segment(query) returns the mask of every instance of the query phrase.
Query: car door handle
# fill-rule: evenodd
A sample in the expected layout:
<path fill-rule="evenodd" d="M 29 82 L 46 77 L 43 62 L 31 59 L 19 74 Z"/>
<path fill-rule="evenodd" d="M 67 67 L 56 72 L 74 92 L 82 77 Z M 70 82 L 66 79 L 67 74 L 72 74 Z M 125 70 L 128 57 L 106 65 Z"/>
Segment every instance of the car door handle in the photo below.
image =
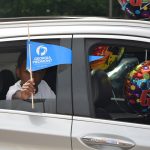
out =
<path fill-rule="evenodd" d="M 127 140 L 123 140 L 118 138 L 119 139 L 115 138 L 104 137 L 94 136 L 86 136 L 81 138 L 82 142 L 89 146 L 93 148 L 97 148 L 96 149 L 101 147 L 102 146 L 109 146 L 118 147 L 123 149 L 127 149 L 125 150 L 133 148 L 135 145 L 135 143 L 131 141 Z"/>

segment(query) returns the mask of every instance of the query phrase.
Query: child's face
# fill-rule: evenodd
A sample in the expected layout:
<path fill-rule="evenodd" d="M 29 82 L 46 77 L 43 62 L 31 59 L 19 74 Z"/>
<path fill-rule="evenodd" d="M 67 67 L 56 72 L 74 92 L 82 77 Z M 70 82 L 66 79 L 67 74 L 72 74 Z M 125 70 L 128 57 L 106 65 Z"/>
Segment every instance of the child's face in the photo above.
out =
<path fill-rule="evenodd" d="M 21 68 L 18 68 L 18 75 L 21 80 L 21 84 L 23 84 L 29 80 L 30 80 L 30 75 L 29 71 L 26 70 L 26 61 L 24 60 L 22 65 Z M 45 73 L 45 71 L 43 70 L 38 70 L 40 71 L 36 71 L 32 72 L 33 79 L 35 83 L 35 84 L 36 89 L 38 85 L 41 81 Z"/>

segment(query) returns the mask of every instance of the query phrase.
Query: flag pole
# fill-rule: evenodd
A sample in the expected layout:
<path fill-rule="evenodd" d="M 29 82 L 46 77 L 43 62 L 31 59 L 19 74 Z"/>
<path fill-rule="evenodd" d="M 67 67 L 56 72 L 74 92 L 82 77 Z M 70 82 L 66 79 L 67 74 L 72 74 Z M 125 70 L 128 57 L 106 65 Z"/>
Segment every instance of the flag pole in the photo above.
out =
<path fill-rule="evenodd" d="M 33 81 L 32 70 L 31 56 L 30 43 L 28 43 L 28 45 L 29 56 L 30 62 L 29 60 L 30 64 L 30 70 L 29 68 L 30 77 L 31 81 Z M 31 96 L 32 100 L 32 109 L 34 109 L 34 105 L 33 92 Z M 28 25 L 28 42 L 30 41 L 30 36 L 29 27 L 29 23 Z"/>

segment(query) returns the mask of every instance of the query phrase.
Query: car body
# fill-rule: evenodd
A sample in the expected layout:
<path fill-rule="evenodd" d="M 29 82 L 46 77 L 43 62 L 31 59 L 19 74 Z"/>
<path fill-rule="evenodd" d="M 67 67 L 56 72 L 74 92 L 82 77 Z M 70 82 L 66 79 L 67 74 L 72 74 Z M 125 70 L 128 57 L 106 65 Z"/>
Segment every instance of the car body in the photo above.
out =
<path fill-rule="evenodd" d="M 95 17 L 60 17 L 52 18 L 47 17 L 43 18 L 30 18 L 8 19 L 2 19 L 0 22 L 0 71 L 8 70 L 13 73 L 15 80 L 17 80 L 15 69 L 17 58 L 21 50 L 25 48 L 27 39 L 43 43 L 59 45 L 68 48 L 72 50 L 72 64 L 54 66 L 48 69 L 45 79 L 50 85 L 55 92 L 57 99 L 49 102 L 35 102 L 35 109 L 30 108 L 32 103 L 20 100 L 15 100 L 9 101 L 5 100 L 4 89 L 8 88 L 10 78 L 6 75 L 0 78 L 0 123 L 0 149 L 14 150 L 18 149 L 57 150 L 61 149 L 76 150 L 93 150 L 91 149 L 114 150 L 130 149 L 137 150 L 150 150 L 150 145 L 149 141 L 150 137 L 149 117 L 148 112 L 143 114 L 130 110 L 127 105 L 123 94 L 124 82 L 126 75 L 139 63 L 149 58 L 150 36 L 150 23 L 146 21 L 111 19 Z M 103 95 L 102 100 L 98 103 L 102 104 L 109 96 L 109 90 L 114 92 L 121 91 L 121 97 L 118 93 L 111 97 L 116 100 L 98 107 L 98 115 L 96 115 L 95 106 L 95 97 L 92 77 L 91 72 L 90 64 L 88 60 L 89 50 L 94 44 L 110 45 L 118 47 L 123 46 L 127 51 L 118 63 L 122 63 L 123 57 L 127 58 L 126 62 L 129 62 L 130 57 L 135 58 L 133 62 L 131 61 L 129 68 L 122 69 L 125 73 L 123 80 L 123 75 L 117 76 L 117 71 L 111 76 L 113 69 L 106 71 L 106 79 L 112 79 L 113 91 L 107 82 L 105 86 L 95 78 L 97 86 L 94 90 L 102 93 L 97 96 Z"/>

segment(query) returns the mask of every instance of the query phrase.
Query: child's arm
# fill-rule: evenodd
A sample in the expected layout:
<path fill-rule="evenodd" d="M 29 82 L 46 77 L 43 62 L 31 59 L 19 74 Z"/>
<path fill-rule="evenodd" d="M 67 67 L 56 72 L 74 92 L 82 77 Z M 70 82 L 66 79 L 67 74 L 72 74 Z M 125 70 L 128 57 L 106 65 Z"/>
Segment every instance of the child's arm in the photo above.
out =
<path fill-rule="evenodd" d="M 22 85 L 21 89 L 17 91 L 13 94 L 12 99 L 19 99 L 26 100 L 30 98 L 33 92 L 34 95 L 35 93 L 34 82 L 30 80 L 27 81 L 27 82 Z"/>

